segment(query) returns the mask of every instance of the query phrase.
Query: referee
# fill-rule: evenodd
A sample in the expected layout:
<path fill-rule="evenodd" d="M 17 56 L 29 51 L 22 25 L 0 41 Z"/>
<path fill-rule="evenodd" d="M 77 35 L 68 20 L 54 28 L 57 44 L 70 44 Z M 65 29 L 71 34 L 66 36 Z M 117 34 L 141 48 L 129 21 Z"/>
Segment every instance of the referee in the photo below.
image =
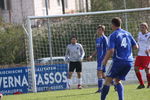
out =
<path fill-rule="evenodd" d="M 71 80 L 73 72 L 76 71 L 77 73 L 78 80 L 78 84 L 77 88 L 80 89 L 82 89 L 82 80 L 81 76 L 82 68 L 82 61 L 84 57 L 85 53 L 83 48 L 81 44 L 77 43 L 77 38 L 76 36 L 72 36 L 71 39 L 71 44 L 70 44 L 67 46 L 65 58 L 68 63 L 69 61 L 69 72 L 68 81 L 68 85 L 67 83 L 68 88 L 70 88 Z"/>

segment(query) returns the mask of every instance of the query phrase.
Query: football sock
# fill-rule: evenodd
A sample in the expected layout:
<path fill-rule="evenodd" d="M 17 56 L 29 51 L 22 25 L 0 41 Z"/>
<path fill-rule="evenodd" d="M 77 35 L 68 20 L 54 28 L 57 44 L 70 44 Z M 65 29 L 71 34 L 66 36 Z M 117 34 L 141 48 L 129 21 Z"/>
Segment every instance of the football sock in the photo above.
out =
<path fill-rule="evenodd" d="M 82 85 L 82 78 L 78 78 L 78 85 Z"/>
<path fill-rule="evenodd" d="M 106 100 L 106 97 L 109 91 L 110 86 L 104 85 L 102 89 L 101 96 L 101 100 Z"/>
<path fill-rule="evenodd" d="M 144 85 L 144 81 L 143 81 L 141 72 L 136 72 L 136 75 L 139 81 L 140 85 Z"/>
<path fill-rule="evenodd" d="M 119 100 L 124 100 L 124 88 L 122 84 L 120 83 L 116 85 L 117 89 L 118 95 Z"/>
<path fill-rule="evenodd" d="M 101 89 L 102 89 L 103 84 L 104 80 L 103 78 L 98 78 L 98 88 Z"/>
<path fill-rule="evenodd" d="M 71 79 L 68 79 L 67 86 L 67 88 L 70 88 L 71 83 Z"/>
<path fill-rule="evenodd" d="M 150 74 L 146 74 L 148 84 L 150 87 Z"/>

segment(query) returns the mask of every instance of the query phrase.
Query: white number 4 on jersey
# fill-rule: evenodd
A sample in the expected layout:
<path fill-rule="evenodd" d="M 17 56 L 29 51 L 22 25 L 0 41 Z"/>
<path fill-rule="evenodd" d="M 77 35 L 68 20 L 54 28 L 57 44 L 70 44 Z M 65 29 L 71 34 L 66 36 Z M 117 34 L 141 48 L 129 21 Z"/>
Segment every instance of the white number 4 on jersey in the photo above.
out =
<path fill-rule="evenodd" d="M 122 47 L 126 48 L 127 46 L 127 41 L 125 37 L 122 39 L 121 46 Z"/>

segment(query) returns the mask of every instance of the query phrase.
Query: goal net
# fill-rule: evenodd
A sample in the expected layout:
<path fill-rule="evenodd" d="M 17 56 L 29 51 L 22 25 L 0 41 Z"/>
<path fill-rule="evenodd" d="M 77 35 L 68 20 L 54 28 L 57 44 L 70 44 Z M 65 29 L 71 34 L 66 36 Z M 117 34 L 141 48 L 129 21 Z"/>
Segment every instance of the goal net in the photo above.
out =
<path fill-rule="evenodd" d="M 86 54 L 85 55 L 83 62 L 83 84 L 88 85 L 92 85 L 97 84 L 96 71 L 96 57 L 93 61 L 89 62 L 88 62 L 86 58 L 95 50 L 95 40 L 97 36 L 96 35 L 96 27 L 100 24 L 102 24 L 106 26 L 106 31 L 105 33 L 108 37 L 111 32 L 112 32 L 111 25 L 111 19 L 114 17 L 119 17 L 122 19 L 123 25 L 122 23 L 122 28 L 129 31 L 136 39 L 139 31 L 139 24 L 142 22 L 147 22 L 150 26 L 150 8 L 139 8 L 135 9 L 117 10 L 110 11 L 90 12 L 86 13 L 72 14 L 57 15 L 49 16 L 29 16 L 27 22 L 28 39 L 29 47 L 28 45 L 29 51 L 29 63 L 31 67 L 31 75 L 32 87 L 34 87 L 35 92 L 36 90 L 36 83 L 38 84 L 38 82 L 34 82 L 32 81 L 35 81 L 35 66 L 58 64 L 60 67 L 56 70 L 62 72 L 60 71 L 64 70 L 60 63 L 63 63 L 63 59 L 65 54 L 66 47 L 70 42 L 70 37 L 75 34 L 78 38 L 78 42 L 82 44 Z M 133 70 L 129 73 L 128 80 L 135 81 L 136 79 Z M 76 79 L 74 74 L 72 82 L 72 84 L 76 84 Z M 43 83 L 39 82 L 39 84 L 44 84 L 48 82 L 46 79 L 42 79 Z M 56 80 L 60 80 L 57 77 L 56 75 L 56 79 Z M 136 55 L 136 52 L 134 52 L 134 55 Z M 52 59 L 57 58 L 54 60 Z M 65 80 L 63 81 L 66 81 L 66 77 Z M 60 76 L 62 75 L 57 75 Z"/>

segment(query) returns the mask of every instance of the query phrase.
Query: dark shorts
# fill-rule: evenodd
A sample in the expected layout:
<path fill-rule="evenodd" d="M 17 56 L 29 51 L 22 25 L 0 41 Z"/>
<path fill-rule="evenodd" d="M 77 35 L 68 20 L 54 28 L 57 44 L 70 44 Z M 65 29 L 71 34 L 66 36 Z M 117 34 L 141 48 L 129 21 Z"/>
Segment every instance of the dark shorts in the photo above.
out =
<path fill-rule="evenodd" d="M 97 71 L 98 71 L 102 70 L 105 74 L 106 70 L 106 67 L 101 68 L 102 66 L 101 67 L 102 63 L 102 60 L 98 60 L 97 63 Z"/>
<path fill-rule="evenodd" d="M 80 62 L 70 62 L 69 65 L 69 72 L 74 72 L 76 69 L 76 72 L 82 72 L 82 63 Z"/>
<path fill-rule="evenodd" d="M 106 74 L 107 77 L 116 78 L 121 80 L 125 80 L 125 78 L 127 74 L 130 70 L 133 65 L 133 62 L 131 61 L 132 62 L 128 61 L 130 62 L 126 61 L 128 62 L 112 62 L 112 63 L 107 72 L 107 76 Z"/>

